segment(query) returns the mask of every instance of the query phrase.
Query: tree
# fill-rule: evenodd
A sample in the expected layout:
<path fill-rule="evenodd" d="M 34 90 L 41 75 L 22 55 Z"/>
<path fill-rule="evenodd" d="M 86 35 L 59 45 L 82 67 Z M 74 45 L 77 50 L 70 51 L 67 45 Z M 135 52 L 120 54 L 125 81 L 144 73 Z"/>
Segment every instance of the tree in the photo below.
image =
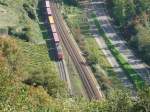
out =
<path fill-rule="evenodd" d="M 145 87 L 144 90 L 143 90 L 139 92 L 135 103 L 133 107 L 133 112 L 149 112 L 150 110 L 150 87 Z"/>
<path fill-rule="evenodd" d="M 118 90 L 114 90 L 113 92 L 108 95 L 108 100 L 107 98 L 108 102 L 109 112 L 129 112 L 131 110 L 132 104 L 131 98 L 129 93 L 126 91 Z"/>

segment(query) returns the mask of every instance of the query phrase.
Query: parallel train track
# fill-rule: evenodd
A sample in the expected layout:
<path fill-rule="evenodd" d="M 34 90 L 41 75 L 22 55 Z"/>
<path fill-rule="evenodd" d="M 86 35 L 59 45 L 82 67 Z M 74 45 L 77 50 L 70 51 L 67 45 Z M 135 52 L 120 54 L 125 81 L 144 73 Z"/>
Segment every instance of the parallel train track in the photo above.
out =
<path fill-rule="evenodd" d="M 65 61 L 63 60 L 59 61 L 57 63 L 59 70 L 60 75 L 60 79 L 66 82 L 68 87 L 68 91 L 70 95 L 73 95 L 73 93 L 70 80 L 66 66 Z"/>
<path fill-rule="evenodd" d="M 66 66 L 64 60 L 62 60 L 58 59 L 58 51 L 56 49 L 56 43 L 54 43 L 54 39 L 55 41 L 54 37 L 51 39 L 50 39 L 52 47 L 54 48 L 53 51 L 54 52 L 50 51 L 52 52 L 53 56 L 53 58 L 56 62 L 57 60 L 56 65 L 58 68 L 59 75 L 60 79 L 66 82 L 68 86 L 68 89 L 71 96 L 73 94 L 72 91 L 70 80 L 68 74 L 68 70 L 67 72 Z M 52 26 L 51 28 L 51 23 L 49 23 L 50 21 L 48 19 L 49 15 L 46 9 L 46 17 L 47 18 L 45 24 L 45 25 L 49 25 L 47 27 L 49 31 L 51 31 L 53 34 Z M 47 9 L 48 8 L 50 7 L 46 5 L 46 7 L 44 2 L 44 5 L 46 8 Z M 43 11 L 44 13 L 45 11 L 45 10 Z"/>
<path fill-rule="evenodd" d="M 57 62 L 59 68 L 60 78 L 65 81 L 67 81 L 67 77 L 66 76 L 67 74 L 65 68 L 64 62 L 62 60 Z"/>
<path fill-rule="evenodd" d="M 49 0 L 51 1 L 51 10 L 52 10 L 56 25 L 58 31 L 60 35 L 61 39 L 65 46 L 65 47 L 67 50 L 73 61 L 74 62 L 77 69 L 79 73 L 85 88 L 88 96 L 90 100 L 91 99 L 100 99 L 102 98 L 102 94 L 101 91 L 99 91 L 100 88 L 99 87 L 95 82 L 95 80 L 93 80 L 92 75 L 94 74 L 90 74 L 93 72 L 90 72 L 87 66 L 88 65 L 82 64 L 85 63 L 81 57 L 78 51 L 75 47 L 75 45 L 71 42 L 73 41 L 68 38 L 70 38 L 67 30 L 62 21 L 62 18 L 58 12 L 57 6 L 56 5 L 54 1 L 53 0 Z"/>

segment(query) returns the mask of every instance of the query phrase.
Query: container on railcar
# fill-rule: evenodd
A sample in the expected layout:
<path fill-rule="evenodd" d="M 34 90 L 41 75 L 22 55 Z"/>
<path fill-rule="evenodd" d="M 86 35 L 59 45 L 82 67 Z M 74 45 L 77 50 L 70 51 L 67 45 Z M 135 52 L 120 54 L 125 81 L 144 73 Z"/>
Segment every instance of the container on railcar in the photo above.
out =
<path fill-rule="evenodd" d="M 51 24 L 51 27 L 52 33 L 56 33 L 57 31 L 56 32 L 56 28 L 55 24 Z"/>
<path fill-rule="evenodd" d="M 60 40 L 59 41 L 59 37 L 57 33 L 53 33 L 53 36 L 55 44 L 59 43 L 57 44 L 59 44 Z"/>
<path fill-rule="evenodd" d="M 49 18 L 48 16 L 50 24 L 54 24 L 55 23 L 54 20 L 53 16 L 49 16 Z"/>
<path fill-rule="evenodd" d="M 52 14 L 52 12 L 50 8 L 46 8 L 48 16 L 51 16 Z"/>
<path fill-rule="evenodd" d="M 48 8 L 50 8 L 50 2 L 47 0 L 45 2 L 45 6 Z"/>

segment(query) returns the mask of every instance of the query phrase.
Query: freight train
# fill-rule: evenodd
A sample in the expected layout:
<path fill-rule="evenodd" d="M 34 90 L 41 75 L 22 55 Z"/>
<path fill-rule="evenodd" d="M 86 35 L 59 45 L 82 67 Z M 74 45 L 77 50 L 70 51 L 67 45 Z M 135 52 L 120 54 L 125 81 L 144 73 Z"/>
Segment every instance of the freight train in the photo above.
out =
<path fill-rule="evenodd" d="M 64 57 L 63 54 L 62 48 L 60 44 L 60 38 L 56 28 L 56 26 L 53 16 L 52 11 L 50 6 L 50 2 L 47 0 L 45 0 L 45 4 L 46 12 L 48 19 L 49 24 L 51 29 L 51 31 L 53 35 L 53 39 L 55 44 L 57 55 L 57 59 L 59 60 L 63 60 Z"/>

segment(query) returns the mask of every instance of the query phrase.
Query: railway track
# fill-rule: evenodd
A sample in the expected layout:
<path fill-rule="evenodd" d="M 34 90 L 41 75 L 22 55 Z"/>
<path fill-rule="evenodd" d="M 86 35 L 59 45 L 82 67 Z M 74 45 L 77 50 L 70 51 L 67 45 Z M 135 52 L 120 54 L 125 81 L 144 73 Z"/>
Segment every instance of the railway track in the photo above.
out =
<path fill-rule="evenodd" d="M 100 88 L 98 84 L 96 82 L 92 76 L 93 75 L 91 71 L 90 71 L 88 67 L 85 63 L 85 59 L 84 61 L 83 59 L 79 53 L 79 52 L 75 47 L 75 46 L 69 36 L 69 33 L 66 28 L 62 20 L 63 19 L 59 13 L 59 12 L 55 3 L 54 0 L 50 0 L 51 4 L 51 10 L 52 10 L 56 25 L 58 32 L 60 35 L 61 39 L 65 46 L 65 48 L 66 48 L 74 63 L 79 73 L 84 86 L 86 91 L 89 98 L 90 99 L 94 99 L 98 100 L 102 98 L 103 95 L 102 94 L 100 90 Z"/>
<path fill-rule="evenodd" d="M 72 94 L 73 96 L 73 91 L 72 91 L 70 79 L 68 73 L 67 69 L 66 68 L 64 60 L 60 60 L 62 61 L 58 61 L 57 64 L 57 65 L 59 69 L 60 79 L 66 82 L 67 82 L 68 90 L 71 96 Z"/>
<path fill-rule="evenodd" d="M 64 61 L 58 61 L 57 64 L 59 69 L 60 77 L 61 80 L 67 81 L 67 78 L 66 73 L 67 75 L 66 71 L 65 66 L 63 62 Z"/>
<path fill-rule="evenodd" d="M 58 40 L 53 34 L 53 38 L 49 39 L 49 42 L 46 42 L 49 44 L 50 42 L 53 48 L 53 51 L 51 48 L 51 52 L 53 56 L 52 56 L 55 61 L 56 61 L 56 65 L 58 68 L 59 75 L 60 79 L 67 83 L 68 89 L 68 90 L 71 96 L 73 94 L 72 91 L 70 80 L 66 66 L 65 61 L 61 59 L 58 58 L 58 51 L 57 49 L 58 45 L 56 45 L 56 41 L 59 42 L 59 38 Z M 43 12 L 45 12 L 46 9 L 46 17 L 45 26 L 47 26 L 49 32 L 50 30 L 50 33 L 56 33 L 56 31 L 54 29 L 54 25 L 53 23 L 49 23 L 53 21 L 49 21 L 49 17 L 51 14 L 51 12 L 49 3 L 50 2 L 45 2 L 45 0 L 43 4 L 44 8 Z M 52 28 L 51 24 L 52 26 L 53 24 L 53 30 Z M 46 3 L 46 5 L 44 4 Z M 52 37 L 51 35 L 50 37 Z"/>

